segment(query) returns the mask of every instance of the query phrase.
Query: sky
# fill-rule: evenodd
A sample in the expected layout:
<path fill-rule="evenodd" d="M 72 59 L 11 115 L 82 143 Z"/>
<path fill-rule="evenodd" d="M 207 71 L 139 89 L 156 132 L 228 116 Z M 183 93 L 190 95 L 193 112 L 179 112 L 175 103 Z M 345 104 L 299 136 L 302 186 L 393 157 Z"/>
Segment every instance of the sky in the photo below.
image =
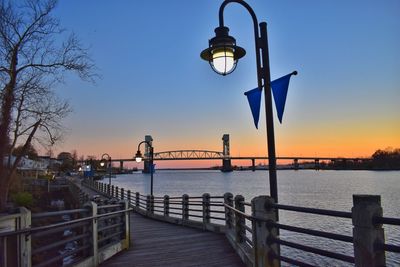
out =
<path fill-rule="evenodd" d="M 212 0 L 156 0 L 152 1 L 60 0 L 53 15 L 59 18 L 63 27 L 75 33 L 89 50 L 101 76 L 94 84 L 82 81 L 74 75 L 66 75 L 65 83 L 56 88 L 58 94 L 69 100 L 74 111 L 65 121 L 67 132 L 63 143 L 54 148 L 56 152 L 77 150 L 79 155 L 100 157 L 105 152 L 116 158 L 131 158 L 136 152 L 138 143 L 147 135 L 152 135 L 155 152 L 187 149 L 222 150 L 222 134 L 230 134 L 231 156 L 265 156 L 267 152 L 264 99 L 262 103 L 258 131 L 254 126 L 251 113 L 244 92 L 257 87 L 253 24 L 248 12 L 238 4 L 232 3 L 227 6 L 224 13 L 225 26 L 230 27 L 230 33 L 247 53 L 231 75 L 223 76 L 214 73 L 208 63 L 200 59 L 200 52 L 208 46 L 208 40 L 214 36 L 214 28 L 218 26 L 218 10 L 222 1 Z M 282 125 L 279 124 L 274 106 L 276 150 L 278 156 L 321 156 L 366 157 L 372 155 L 375 150 L 400 147 L 400 0 L 373 1 L 367 0 L 344 1 L 247 0 L 260 21 L 268 22 L 268 34 L 271 76 L 272 81 L 297 69 L 299 74 L 291 78 Z M 191 162 L 159 162 L 165 166 L 206 164 Z"/>

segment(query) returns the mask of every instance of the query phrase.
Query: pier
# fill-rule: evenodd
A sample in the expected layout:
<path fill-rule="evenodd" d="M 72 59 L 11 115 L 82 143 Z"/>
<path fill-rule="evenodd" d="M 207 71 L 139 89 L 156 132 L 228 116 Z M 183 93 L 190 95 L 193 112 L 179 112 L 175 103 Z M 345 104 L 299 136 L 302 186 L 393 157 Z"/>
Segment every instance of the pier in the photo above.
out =
<path fill-rule="evenodd" d="M 100 266 L 104 267 L 125 266 L 130 266 L 134 261 L 134 266 L 199 266 L 199 262 L 203 266 L 230 266 L 234 267 L 245 266 L 239 257 L 226 239 L 224 235 L 188 227 L 184 227 L 174 224 L 151 219 L 137 213 L 132 213 L 130 218 L 131 226 L 131 245 L 129 249 L 104 262 Z"/>
<path fill-rule="evenodd" d="M 147 195 L 87 179 L 81 184 L 79 180 L 69 180 L 69 185 L 79 198 L 82 205 L 80 209 L 34 214 L 23 208 L 19 214 L 1 218 L 0 224 L 15 228 L 0 232 L 0 240 L 2 244 L 2 255 L 9 255 L 13 251 L 18 253 L 14 257 L 2 258 L 2 266 L 25 266 L 29 267 L 58 266 L 62 263 L 67 266 L 157 266 L 261 266 L 281 266 L 284 262 L 294 266 L 314 266 L 304 259 L 282 252 L 284 248 L 290 248 L 325 257 L 340 265 L 345 263 L 351 266 L 387 266 L 387 253 L 400 255 L 400 244 L 385 239 L 385 227 L 400 227 L 400 218 L 385 217 L 380 203 L 380 196 L 364 195 L 354 195 L 352 211 L 340 211 L 287 205 L 276 203 L 269 196 L 257 196 L 249 202 L 243 196 L 226 193 L 222 196 L 212 196 L 206 193 L 200 196 L 155 196 Z M 339 228 L 333 232 L 329 229 L 311 229 L 298 226 L 278 219 L 278 211 L 288 211 L 298 213 L 304 217 L 308 215 L 327 216 L 334 219 L 347 220 L 352 226 L 352 235 L 338 234 Z M 303 235 L 318 237 L 352 246 L 354 249 L 344 252 L 331 250 L 297 242 L 279 234 L 281 230 Z M 75 244 L 73 248 L 61 254 L 53 254 L 70 242 Z M 46 236 L 54 237 L 55 233 L 72 233 L 66 237 L 51 241 Z M 71 217 L 66 222 L 49 218 L 61 218 L 67 215 Z"/>

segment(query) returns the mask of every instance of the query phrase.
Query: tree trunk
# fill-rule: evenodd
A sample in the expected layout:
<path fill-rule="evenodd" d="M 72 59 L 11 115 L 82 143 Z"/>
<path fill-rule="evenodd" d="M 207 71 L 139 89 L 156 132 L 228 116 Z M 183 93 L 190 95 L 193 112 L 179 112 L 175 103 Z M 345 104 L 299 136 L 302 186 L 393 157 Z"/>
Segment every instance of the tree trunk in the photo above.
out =
<path fill-rule="evenodd" d="M 14 91 L 15 81 L 13 85 L 11 82 L 5 86 L 5 92 L 1 108 L 2 108 L 0 126 L 0 162 L 1 160 L 0 169 L 0 211 L 5 209 L 8 195 L 8 192 L 11 176 L 9 173 L 9 169 L 5 165 L 5 157 L 9 156 L 7 152 L 8 147 L 9 143 L 9 136 L 8 136 L 11 119 L 11 114 L 14 97 Z"/>
<path fill-rule="evenodd" d="M 0 132 L 0 187 L 0 211 L 5 209 L 7 200 L 11 175 L 8 168 L 5 167 L 4 160 L 6 156 L 12 156 L 8 155 L 9 135 L 10 124 L 11 122 L 12 108 L 14 103 L 15 95 L 15 90 L 17 74 L 16 68 L 17 66 L 17 59 L 18 45 L 14 49 L 9 71 L 10 81 L 6 85 L 3 91 L 4 93 L 1 105 Z"/>

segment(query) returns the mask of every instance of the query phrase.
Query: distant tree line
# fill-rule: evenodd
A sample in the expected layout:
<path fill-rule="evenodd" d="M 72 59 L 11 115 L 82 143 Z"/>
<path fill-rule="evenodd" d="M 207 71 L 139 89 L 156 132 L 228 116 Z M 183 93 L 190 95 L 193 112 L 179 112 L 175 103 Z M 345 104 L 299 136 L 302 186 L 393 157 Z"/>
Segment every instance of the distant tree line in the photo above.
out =
<path fill-rule="evenodd" d="M 400 148 L 392 149 L 393 148 L 388 148 L 383 150 L 379 149 L 372 154 L 371 158 L 367 160 L 363 159 L 357 161 L 351 160 L 339 160 L 326 164 L 322 167 L 329 169 L 357 169 L 380 170 L 400 170 Z"/>
<path fill-rule="evenodd" d="M 372 156 L 372 163 L 373 169 L 392 170 L 400 170 L 400 148 L 395 148 L 397 149 L 393 149 L 377 150 Z"/>

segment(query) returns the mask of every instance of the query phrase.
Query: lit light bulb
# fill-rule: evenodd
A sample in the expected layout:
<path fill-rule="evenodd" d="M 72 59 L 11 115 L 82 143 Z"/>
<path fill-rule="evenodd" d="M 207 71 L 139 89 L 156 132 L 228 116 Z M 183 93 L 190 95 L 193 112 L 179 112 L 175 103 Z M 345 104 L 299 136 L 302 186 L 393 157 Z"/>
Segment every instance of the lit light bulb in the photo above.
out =
<path fill-rule="evenodd" d="M 234 54 L 233 49 L 226 47 L 225 48 L 215 49 L 212 53 L 212 66 L 216 72 L 224 75 L 229 73 L 234 69 L 235 65 Z"/>

